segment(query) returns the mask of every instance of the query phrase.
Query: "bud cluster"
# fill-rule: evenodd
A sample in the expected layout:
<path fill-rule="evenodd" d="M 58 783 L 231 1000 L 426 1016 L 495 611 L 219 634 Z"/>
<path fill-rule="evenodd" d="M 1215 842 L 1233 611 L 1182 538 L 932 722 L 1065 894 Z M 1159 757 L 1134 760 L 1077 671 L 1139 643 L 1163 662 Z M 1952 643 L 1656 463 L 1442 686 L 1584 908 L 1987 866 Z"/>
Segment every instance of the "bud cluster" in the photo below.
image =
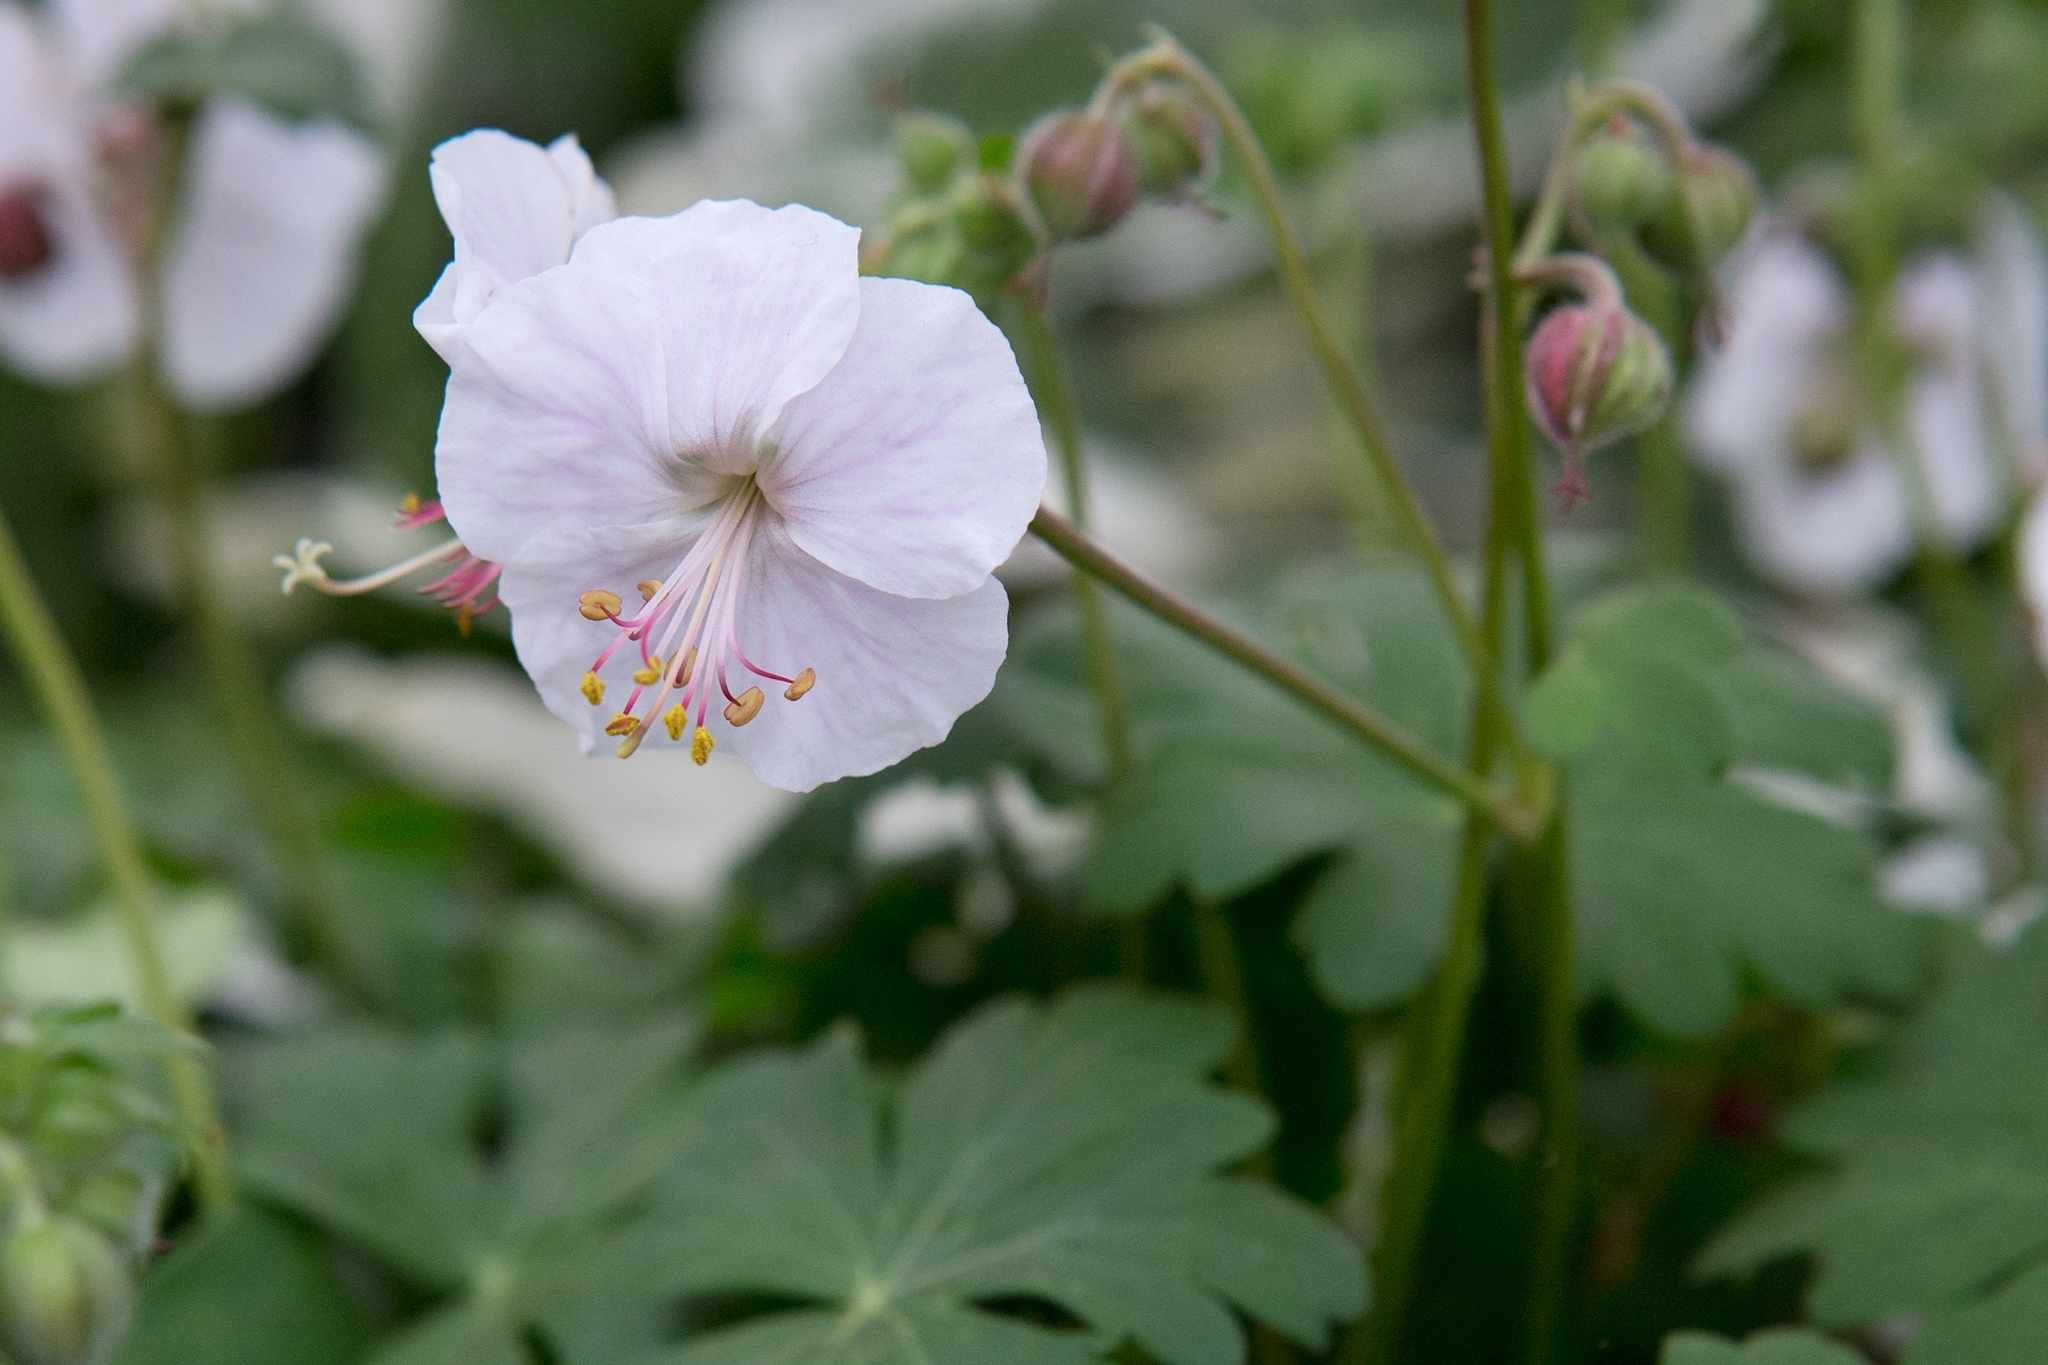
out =
<path fill-rule="evenodd" d="M 112 1007 L 0 1014 L 0 1358 L 21 1365 L 93 1365 L 108 1358 L 126 1332 L 133 1313 L 137 1264 L 154 1232 L 158 1200 L 168 1181 L 179 1144 L 166 1108 L 141 1063 L 179 1046 L 169 1035 Z"/>
<path fill-rule="evenodd" d="M 1697 139 L 1679 116 L 1659 103 L 1653 134 L 1627 112 L 1615 112 L 1569 151 L 1572 202 L 1582 234 L 1596 243 L 1609 234 L 1631 236 L 1662 263 L 1689 276 L 1706 277 L 1745 237 L 1757 211 L 1759 192 L 1753 172 L 1735 153 Z"/>

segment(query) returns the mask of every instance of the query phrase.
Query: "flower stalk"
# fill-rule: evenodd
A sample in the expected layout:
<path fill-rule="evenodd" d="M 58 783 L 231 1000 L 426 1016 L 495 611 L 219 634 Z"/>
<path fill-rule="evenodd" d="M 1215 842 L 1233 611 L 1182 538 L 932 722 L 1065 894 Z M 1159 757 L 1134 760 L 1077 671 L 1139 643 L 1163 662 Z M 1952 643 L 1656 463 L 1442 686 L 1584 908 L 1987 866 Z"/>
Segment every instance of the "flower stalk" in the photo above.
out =
<path fill-rule="evenodd" d="M 1327 718 L 1422 781 L 1452 797 L 1519 842 L 1538 838 L 1546 819 L 1541 804 L 1493 790 L 1483 781 L 1404 731 L 1374 709 L 1342 693 L 1275 654 L 1249 636 L 1181 598 L 1140 573 L 1049 508 L 1040 507 L 1029 529 L 1076 568 L 1094 577 L 1144 609 L 1216 650 Z"/>
<path fill-rule="evenodd" d="M 139 840 L 123 803 L 113 762 L 78 668 L 32 580 L 9 526 L 0 518 L 0 622 L 38 695 L 78 782 L 113 891 L 113 902 L 144 1010 L 153 1020 L 177 1035 L 191 1036 L 191 1023 L 170 982 L 150 881 Z M 215 1109 L 212 1085 L 198 1057 L 181 1050 L 166 1059 L 174 1102 L 191 1135 L 196 1190 L 205 1206 L 218 1211 L 233 1202 L 232 1186 L 225 1158 L 225 1134 Z"/>

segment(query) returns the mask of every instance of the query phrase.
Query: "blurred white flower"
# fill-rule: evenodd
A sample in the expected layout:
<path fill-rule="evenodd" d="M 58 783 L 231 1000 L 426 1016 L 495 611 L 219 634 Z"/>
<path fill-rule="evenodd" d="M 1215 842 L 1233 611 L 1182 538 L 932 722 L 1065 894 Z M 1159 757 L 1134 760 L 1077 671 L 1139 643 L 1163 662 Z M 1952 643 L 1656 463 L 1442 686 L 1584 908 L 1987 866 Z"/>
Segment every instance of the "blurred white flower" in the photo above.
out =
<path fill-rule="evenodd" d="M 383 173 L 377 146 L 362 134 L 332 121 L 289 122 L 244 99 L 216 96 L 199 111 L 191 130 L 173 228 L 158 280 L 143 281 L 138 266 L 146 189 L 164 142 L 147 111 L 115 102 L 108 89 L 136 48 L 182 21 L 179 0 L 56 0 L 43 11 L 0 0 L 0 361 L 42 382 L 76 382 L 101 375 L 130 358 L 142 331 L 144 289 L 160 289 L 164 321 L 159 362 L 180 401 L 201 409 L 231 408 L 260 399 L 290 381 L 309 363 L 339 315 L 356 265 L 356 248 L 382 197 Z"/>
<path fill-rule="evenodd" d="M 1734 267 L 1727 294 L 1729 326 L 1726 344 L 1703 361 L 1685 415 L 1695 457 L 1730 481 L 1738 538 L 1761 574 L 1790 591 L 1825 596 L 1865 592 L 1897 572 L 1911 558 L 1916 540 L 1913 494 L 1899 452 L 1882 436 L 1851 356 L 1851 303 L 1843 280 L 1817 247 L 1787 232 L 1767 231 Z M 2008 204 L 1993 203 L 1975 260 L 1940 253 L 1912 262 L 1898 284 L 1892 320 L 1915 359 L 1905 395 L 1911 457 L 1922 469 L 1934 521 L 1952 548 L 1971 549 L 1999 526 L 2017 481 L 2041 455 L 2044 380 L 2033 372 L 2048 351 L 2048 273 L 2033 235 Z"/>
<path fill-rule="evenodd" d="M 991 575 L 1020 539 L 1045 484 L 1045 454 L 1034 409 L 1006 341 L 963 292 L 905 281 L 859 277 L 856 230 L 811 209 L 710 201 L 668 219 L 621 218 L 585 233 L 567 265 L 500 288 L 450 350 L 452 374 L 437 446 L 438 479 L 451 523 L 471 552 L 505 565 L 501 586 L 521 659 L 549 705 L 592 747 L 603 732 L 629 756 L 659 722 L 701 764 L 723 738 L 765 782 L 795 790 L 885 767 L 945 736 L 957 716 L 985 696 L 1006 650 L 1007 595 Z M 632 689 L 606 720 L 607 668 L 623 649 Z M 747 675 L 776 684 L 786 702 L 756 727 L 767 698 Z M 712 696 L 723 696 L 721 735 L 710 731 Z"/>

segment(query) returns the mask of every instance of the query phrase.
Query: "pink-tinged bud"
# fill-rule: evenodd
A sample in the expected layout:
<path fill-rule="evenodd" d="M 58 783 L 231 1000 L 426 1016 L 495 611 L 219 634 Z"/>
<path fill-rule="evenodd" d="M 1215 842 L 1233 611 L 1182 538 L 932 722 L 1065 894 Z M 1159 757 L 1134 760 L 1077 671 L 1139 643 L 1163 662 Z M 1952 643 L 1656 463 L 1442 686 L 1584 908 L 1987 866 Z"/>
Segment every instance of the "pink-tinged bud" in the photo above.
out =
<path fill-rule="evenodd" d="M 1203 194 L 1214 180 L 1219 163 L 1219 132 L 1214 115 L 1189 86 L 1178 80 L 1158 79 L 1149 81 L 1119 104 L 1122 122 L 1138 167 L 1139 184 L 1145 192 L 1171 199 L 1189 199 Z"/>
<path fill-rule="evenodd" d="M 42 191 L 33 184 L 19 184 L 0 189 L 0 281 L 12 282 L 24 279 L 42 269 L 54 257 L 55 245 L 42 206 Z"/>
<path fill-rule="evenodd" d="M 1698 143 L 1676 158 L 1674 192 L 1664 213 L 1646 227 L 1644 243 L 1668 264 L 1701 275 L 1709 273 L 1743 240 L 1755 216 L 1760 194 L 1754 174 L 1743 160 L 1725 148 Z"/>
<path fill-rule="evenodd" d="M 1575 206 L 1587 225 L 1596 230 L 1633 231 L 1661 217 L 1668 209 L 1675 191 L 1674 175 L 1664 152 L 1631 121 L 1618 119 L 1586 141 L 1575 154 L 1572 170 L 1572 188 Z"/>
<path fill-rule="evenodd" d="M 1674 379 L 1669 353 L 1653 329 L 1614 301 L 1600 300 L 1557 307 L 1546 315 L 1529 341 L 1525 366 L 1527 402 L 1537 423 L 1565 457 L 1565 468 L 1555 492 L 1569 507 L 1590 495 L 1584 480 L 1584 457 L 1595 450 L 1644 430 L 1661 416 L 1670 402 Z"/>
<path fill-rule="evenodd" d="M 1017 155 L 1018 176 L 1047 231 L 1056 240 L 1076 240 L 1096 236 L 1112 228 L 1132 211 L 1139 196 L 1139 163 L 1121 126 L 1109 117 L 1091 112 L 1065 111 L 1043 117 L 1025 135 Z"/>

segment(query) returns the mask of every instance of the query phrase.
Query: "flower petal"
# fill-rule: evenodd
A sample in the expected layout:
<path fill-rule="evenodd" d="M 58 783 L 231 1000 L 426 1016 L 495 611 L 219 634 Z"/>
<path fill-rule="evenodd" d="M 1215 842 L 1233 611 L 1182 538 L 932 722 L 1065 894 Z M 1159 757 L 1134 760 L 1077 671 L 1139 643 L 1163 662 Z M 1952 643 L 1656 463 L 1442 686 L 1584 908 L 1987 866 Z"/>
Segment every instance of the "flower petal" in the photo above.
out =
<path fill-rule="evenodd" d="M 475 554 L 513 566 L 529 559 L 566 562 L 610 556 L 620 538 L 677 539 L 683 516 L 723 492 L 725 479 L 697 478 L 671 454 L 660 319 L 640 282 L 569 264 L 507 288 L 463 331 L 463 345 L 453 356 L 437 444 L 437 481 L 451 524 Z"/>
<path fill-rule="evenodd" d="M 674 567 L 674 561 L 651 558 L 636 563 L 624 561 L 609 565 L 507 566 L 498 583 L 499 597 L 510 613 L 513 641 L 520 661 L 549 710 L 571 728 L 583 753 L 594 753 L 604 737 L 602 731 L 624 693 L 611 697 L 612 707 L 592 707 L 580 690 L 582 677 L 601 650 L 617 636 L 617 628 L 608 623 L 587 621 L 576 609 L 578 593 L 596 584 L 609 583 L 618 588 L 646 577 L 660 577 Z"/>
<path fill-rule="evenodd" d="M 1998 194 L 1990 197 L 1978 224 L 1977 287 L 1988 314 L 1980 341 L 1997 393 L 2004 432 L 2021 471 L 2036 477 L 2048 463 L 2048 253 L 2023 208 L 2008 195 Z"/>
<path fill-rule="evenodd" d="M 717 706 L 711 708 L 713 734 L 764 781 L 789 790 L 806 791 L 834 779 L 875 772 L 945 738 L 959 716 L 987 696 L 1007 649 L 1007 595 L 992 577 L 970 592 L 943 600 L 890 595 L 833 570 L 803 553 L 774 518 L 763 524 L 753 539 L 736 625 L 739 642 L 754 661 L 775 671 L 815 668 L 816 684 L 808 695 L 792 703 L 773 690 L 761 715 L 741 730 L 725 724 Z M 736 675 L 730 680 L 736 692 L 747 684 Z"/>
<path fill-rule="evenodd" d="M 415 313 L 415 327 L 445 358 L 455 328 L 472 321 L 502 288 L 565 263 L 579 234 L 614 215 L 613 197 L 572 135 L 544 147 L 488 128 L 445 141 L 435 148 L 429 173 L 438 207 L 454 239 L 453 260 L 434 290 Z"/>
<path fill-rule="evenodd" d="M 92 379 L 120 365 L 136 345 L 140 322 L 137 291 L 127 253 L 98 215 L 89 184 L 79 175 L 52 180 L 40 202 L 55 250 L 47 264 L 24 278 L 0 283 L 0 356 L 8 366 L 42 382 L 67 383 Z"/>
<path fill-rule="evenodd" d="M 669 423 L 675 449 L 728 474 L 752 472 L 755 444 L 773 425 L 789 401 L 817 385 L 845 353 L 861 307 L 857 230 L 801 205 L 771 210 L 746 201 L 707 201 L 666 219 L 623 218 L 595 227 L 576 245 L 574 264 L 630 277 L 660 311 L 667 368 Z"/>
<path fill-rule="evenodd" d="M 1738 538 L 1765 577 L 1792 591 L 1824 596 L 1853 594 L 1874 588 L 1900 569 L 1910 557 L 1914 539 L 1909 503 L 1893 457 L 1874 443 L 1868 443 L 1837 468 L 1817 473 L 1798 469 L 1790 457 L 1765 461 L 1735 480 L 1734 511 Z"/>
<path fill-rule="evenodd" d="M 2048 668 L 2048 496 L 2037 494 L 2023 516 L 2017 541 L 2016 563 L 2019 593 L 2030 617 L 2035 648 L 2044 668 Z"/>
<path fill-rule="evenodd" d="M 354 130 L 334 122 L 291 123 L 240 99 L 216 98 L 203 109 L 194 133 L 181 223 L 165 262 L 165 329 L 163 361 L 170 384 L 184 401 L 197 408 L 218 409 L 255 402 L 288 384 L 309 364 L 340 318 L 357 268 L 359 245 L 381 202 L 385 172 L 378 146 Z"/>
<path fill-rule="evenodd" d="M 817 386 L 791 402 L 770 438 L 776 452 L 760 470 L 761 485 L 799 547 L 832 568 L 891 594 L 944 598 L 972 590 L 1015 549 L 1045 489 L 1046 455 L 1036 411 L 1006 339 L 963 292 L 899 279 L 862 279 L 859 323 L 841 361 Z"/>
<path fill-rule="evenodd" d="M 50 13 L 71 64 L 80 79 L 91 87 L 101 87 L 114 80 L 125 63 L 147 42 L 173 27 L 186 15 L 183 0 L 51 0 Z"/>

